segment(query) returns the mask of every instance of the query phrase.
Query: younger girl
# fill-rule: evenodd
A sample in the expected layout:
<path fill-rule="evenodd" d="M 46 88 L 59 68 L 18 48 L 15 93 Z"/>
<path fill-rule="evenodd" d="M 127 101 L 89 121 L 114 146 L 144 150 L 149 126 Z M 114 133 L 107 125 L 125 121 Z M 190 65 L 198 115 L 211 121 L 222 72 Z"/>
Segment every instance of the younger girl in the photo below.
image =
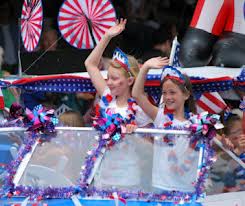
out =
<path fill-rule="evenodd" d="M 144 112 L 150 116 L 153 119 L 155 128 L 167 128 L 172 127 L 183 128 L 190 125 L 189 119 L 189 112 L 195 113 L 195 109 L 191 86 L 189 79 L 186 75 L 181 74 L 176 68 L 170 67 L 166 67 L 163 71 L 161 79 L 161 83 L 163 103 L 158 108 L 150 103 L 144 93 L 144 83 L 145 77 L 151 65 L 158 65 L 159 57 L 148 60 L 144 65 L 143 65 L 139 73 L 133 88 L 132 94 L 135 99 Z M 181 136 L 174 135 L 176 136 L 166 136 L 160 140 L 155 138 L 154 145 L 154 154 L 152 178 L 152 185 L 160 190 L 176 190 L 190 192 L 194 191 L 193 181 L 195 181 L 197 173 L 198 156 L 198 152 L 189 147 L 189 140 L 186 136 L 180 135 Z"/>
<path fill-rule="evenodd" d="M 233 152 L 243 161 L 245 162 L 245 135 L 243 131 L 242 120 L 239 116 L 234 114 L 230 114 L 226 121 L 224 131 L 226 138 L 228 138 L 234 146 Z M 227 173 L 232 175 L 235 180 L 232 185 L 231 183 L 227 181 L 227 177 L 225 181 L 225 183 L 224 192 L 231 191 L 235 188 L 239 191 L 244 190 L 245 188 L 245 169 L 241 167 L 243 166 L 237 167 L 237 164 L 232 164 L 234 165 L 230 165 L 229 170 Z"/>
<path fill-rule="evenodd" d="M 99 106 L 104 108 L 107 114 L 112 114 L 119 113 L 125 120 L 125 124 L 135 123 L 139 127 L 143 127 L 151 123 L 151 121 L 138 106 L 132 107 L 131 90 L 139 69 L 137 60 L 134 57 L 126 55 L 119 49 L 115 51 L 110 65 L 108 69 L 107 81 L 105 81 L 100 72 L 98 66 L 103 53 L 110 40 L 121 33 L 125 28 L 126 20 L 121 19 L 116 25 L 107 30 L 105 34 L 86 60 L 85 65 L 93 84 L 101 98 Z M 131 139 L 126 138 L 120 143 L 115 145 L 105 154 L 100 168 L 95 178 L 95 185 L 98 187 L 110 187 L 114 186 L 121 187 L 138 187 L 140 179 L 139 158 L 136 153 Z M 169 63 L 167 58 L 161 58 L 159 61 L 159 68 Z"/>

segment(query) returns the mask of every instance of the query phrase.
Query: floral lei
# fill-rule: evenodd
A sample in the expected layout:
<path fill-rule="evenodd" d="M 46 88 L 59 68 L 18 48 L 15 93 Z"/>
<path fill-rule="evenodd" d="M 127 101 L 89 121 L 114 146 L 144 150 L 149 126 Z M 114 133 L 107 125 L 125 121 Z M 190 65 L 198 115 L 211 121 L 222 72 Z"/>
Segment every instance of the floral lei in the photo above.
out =
<path fill-rule="evenodd" d="M 173 126 L 173 121 L 174 117 L 173 114 L 173 110 L 169 110 L 169 109 L 165 107 L 164 110 L 164 115 L 168 116 L 169 121 L 167 121 L 163 124 L 163 128 L 166 129 L 186 129 L 191 131 L 190 147 L 194 149 L 197 147 L 199 140 L 203 138 L 203 136 L 206 136 L 208 132 L 213 131 L 211 132 L 213 133 L 208 135 L 211 140 L 215 135 L 215 131 L 212 129 L 216 126 L 215 125 L 219 123 L 219 115 L 215 114 L 210 114 L 207 112 L 203 112 L 197 115 L 195 115 L 192 113 L 185 112 L 185 118 L 189 120 L 191 124 L 189 127 L 183 128 L 177 128 Z M 164 142 L 170 146 L 173 146 L 175 141 L 175 135 L 169 134 L 168 134 L 163 137 L 163 142 Z"/>
<path fill-rule="evenodd" d="M 180 129 L 182 128 L 177 128 L 173 127 L 173 122 L 174 116 L 173 114 L 174 110 L 168 109 L 165 105 L 163 113 L 168 117 L 168 121 L 164 122 L 163 127 L 165 129 Z M 163 137 L 163 142 L 164 142 L 170 146 L 173 146 L 174 144 L 175 135 L 169 134 L 168 134 Z M 191 113 L 185 112 L 185 118 L 188 119 L 190 118 Z"/>
<path fill-rule="evenodd" d="M 135 100 L 133 98 L 129 98 L 128 101 L 127 115 L 126 117 L 122 117 L 119 113 L 113 113 L 107 108 L 114 98 L 109 94 L 104 95 L 106 96 L 102 96 L 101 100 L 105 106 L 106 107 L 101 107 L 99 103 L 95 105 L 95 115 L 93 123 L 94 128 L 102 132 L 101 138 L 105 140 L 107 140 L 107 146 L 111 147 L 112 146 L 117 142 L 124 138 L 123 130 L 123 125 L 128 124 L 135 124 L 135 119 L 136 109 L 137 105 Z"/>

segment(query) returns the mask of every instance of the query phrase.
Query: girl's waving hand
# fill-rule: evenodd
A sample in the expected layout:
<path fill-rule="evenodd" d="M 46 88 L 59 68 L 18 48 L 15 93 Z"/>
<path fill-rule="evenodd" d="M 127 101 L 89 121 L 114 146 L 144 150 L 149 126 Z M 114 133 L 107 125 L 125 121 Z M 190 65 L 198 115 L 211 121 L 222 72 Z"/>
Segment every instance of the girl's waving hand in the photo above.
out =
<path fill-rule="evenodd" d="M 160 69 L 164 68 L 162 67 L 165 66 L 169 64 L 169 59 L 166 57 L 155 57 L 153 58 L 152 58 L 148 60 L 143 64 L 142 68 L 146 68 L 148 69 L 153 68 Z"/>
<path fill-rule="evenodd" d="M 120 18 L 122 19 L 118 20 L 117 19 L 116 25 L 112 26 L 111 28 L 107 30 L 105 35 L 106 35 L 111 38 L 112 38 L 118 35 L 123 31 L 124 31 L 127 20 L 125 19 Z"/>

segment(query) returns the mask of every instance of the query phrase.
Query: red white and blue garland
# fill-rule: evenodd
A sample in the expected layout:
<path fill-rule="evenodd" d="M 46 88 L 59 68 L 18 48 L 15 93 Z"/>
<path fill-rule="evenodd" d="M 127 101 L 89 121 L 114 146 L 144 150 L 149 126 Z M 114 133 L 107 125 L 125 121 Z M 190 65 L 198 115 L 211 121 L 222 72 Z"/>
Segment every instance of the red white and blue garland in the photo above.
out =
<path fill-rule="evenodd" d="M 32 146 L 39 137 L 39 133 L 31 131 L 29 133 L 29 137 L 24 147 L 19 151 L 17 159 L 12 162 L 7 168 L 8 174 L 3 188 L 4 192 L 2 196 L 12 197 L 13 196 L 27 196 L 36 201 L 40 201 L 49 198 L 70 198 L 75 194 L 79 194 L 83 197 L 94 195 L 99 195 L 100 197 L 109 198 L 116 192 L 121 199 L 139 199 L 147 201 L 170 201 L 179 204 L 187 202 L 194 202 L 199 198 L 204 196 L 203 191 L 204 187 L 204 183 L 207 177 L 207 173 L 213 161 L 214 153 L 209 143 L 214 135 L 213 130 L 208 130 L 213 127 L 218 121 L 217 116 L 203 114 L 191 117 L 191 121 L 195 124 L 187 129 L 193 131 L 192 135 L 199 137 L 196 145 L 201 146 L 205 148 L 203 162 L 199 167 L 199 176 L 197 182 L 194 184 L 196 191 L 192 193 L 188 193 L 179 191 L 164 191 L 160 194 L 148 193 L 141 191 L 104 190 L 102 191 L 88 185 L 87 180 L 90 176 L 96 160 L 101 153 L 103 149 L 112 146 L 119 141 L 123 140 L 122 136 L 118 139 L 112 139 L 115 135 L 115 130 L 120 136 L 121 134 L 120 125 L 134 121 L 133 115 L 135 111 L 133 110 L 135 102 L 129 98 L 129 108 L 131 107 L 132 112 L 129 112 L 128 117 L 124 119 L 117 115 L 109 118 L 111 122 L 107 125 L 98 123 L 101 118 L 108 117 L 104 109 L 106 108 L 99 108 L 101 114 L 97 117 L 95 125 L 101 132 L 101 134 L 98 140 L 98 145 L 93 150 L 89 151 L 81 175 L 80 183 L 75 187 L 68 187 L 56 188 L 52 187 L 42 188 L 37 188 L 26 186 L 15 186 L 13 183 L 13 179 L 20 164 L 25 155 L 32 150 Z M 42 110 L 39 105 L 36 109 L 39 113 L 39 121 L 35 121 L 36 119 L 31 119 L 33 124 L 36 122 L 43 122 L 43 117 L 40 112 Z M 111 97 L 109 96 L 102 98 L 106 106 L 111 101 Z M 109 125 L 114 124 L 116 129 L 112 129 L 114 132 L 111 132 Z M 109 134 L 109 139 L 102 137 L 108 132 Z M 22 112 L 18 113 L 18 115 L 22 116 Z M 20 108 L 16 109 L 18 112 Z M 110 131 L 107 131 L 108 127 Z"/>
<path fill-rule="evenodd" d="M 58 119 L 54 115 L 54 111 L 46 109 L 42 105 L 38 105 L 31 111 L 27 109 L 22 108 L 19 104 L 15 103 L 10 107 L 10 116 L 8 121 L 4 123 L 1 127 L 15 126 L 19 126 L 27 128 L 28 136 L 24 140 L 24 144 L 18 152 L 17 158 L 10 163 L 6 168 L 7 172 L 7 175 L 4 180 L 4 185 L 1 192 L 0 197 L 7 196 L 9 199 L 13 196 L 27 196 L 37 201 L 41 200 L 43 196 L 47 198 L 55 188 L 46 188 L 44 189 L 34 188 L 27 186 L 14 186 L 13 179 L 25 155 L 31 151 L 33 146 L 36 141 L 42 142 L 47 141 L 52 137 L 51 135 L 55 134 L 55 126 L 58 122 Z M 64 194 L 66 194 L 64 190 Z M 60 190 L 59 188 L 56 189 Z"/>
<path fill-rule="evenodd" d="M 123 139 L 125 135 L 122 131 L 123 131 L 123 127 L 127 124 L 135 124 L 134 119 L 135 121 L 136 107 L 136 103 L 134 99 L 130 98 L 128 100 L 127 116 L 124 118 L 118 113 L 111 113 L 109 109 L 107 108 L 113 99 L 113 98 L 109 93 L 101 97 L 101 104 L 98 103 L 95 107 L 95 115 L 93 123 L 93 127 L 99 131 L 100 131 L 100 135 L 98 139 L 98 146 L 92 150 L 87 152 L 88 156 L 86 158 L 85 164 L 86 165 L 82 166 L 83 170 L 83 176 L 81 182 L 82 187 L 87 186 L 87 181 L 91 174 L 94 164 L 98 157 L 101 153 L 103 148 L 109 148 Z"/>
<path fill-rule="evenodd" d="M 177 128 L 180 129 L 191 130 L 190 141 L 190 146 L 194 147 L 193 146 L 193 141 L 196 148 L 201 146 L 204 150 L 203 155 L 204 155 L 202 164 L 199 165 L 198 180 L 194 183 L 193 183 L 196 190 L 194 193 L 190 193 L 177 191 L 163 191 L 161 194 L 147 193 L 140 191 L 136 192 L 132 192 L 119 190 L 104 190 L 98 189 L 94 187 L 89 187 L 87 180 L 90 176 L 95 162 L 99 155 L 101 154 L 102 148 L 104 148 L 106 144 L 106 139 L 102 138 L 99 138 L 99 144 L 95 149 L 88 152 L 88 157 L 83 168 L 83 179 L 81 183 L 82 188 L 86 189 L 89 196 L 93 195 L 102 197 L 107 198 L 116 192 L 119 197 L 123 199 L 143 199 L 147 201 L 169 201 L 173 202 L 177 204 L 188 202 L 195 202 L 199 198 L 204 196 L 204 184 L 210 167 L 214 160 L 214 153 L 210 145 L 210 142 L 215 135 L 214 125 L 219 122 L 219 116 L 204 113 L 197 115 L 193 115 L 190 120 L 194 124 L 187 128 Z M 176 129 L 176 128 L 169 126 L 168 129 Z M 105 98 L 106 101 L 111 98 Z M 107 130 L 103 127 L 103 131 Z"/>

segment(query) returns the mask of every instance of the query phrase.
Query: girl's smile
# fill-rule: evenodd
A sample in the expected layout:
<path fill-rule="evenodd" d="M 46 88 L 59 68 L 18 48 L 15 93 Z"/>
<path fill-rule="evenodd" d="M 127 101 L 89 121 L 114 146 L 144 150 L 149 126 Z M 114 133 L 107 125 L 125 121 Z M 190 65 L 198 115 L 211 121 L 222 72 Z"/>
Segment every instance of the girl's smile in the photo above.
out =
<path fill-rule="evenodd" d="M 178 111 L 183 111 L 184 109 L 184 105 L 186 100 L 188 99 L 189 95 L 186 94 L 182 92 L 180 88 L 174 83 L 170 80 L 166 80 L 168 81 L 164 82 L 162 89 L 163 99 L 164 104 L 165 102 L 165 106 L 169 109 L 173 110 L 177 112 Z"/>

